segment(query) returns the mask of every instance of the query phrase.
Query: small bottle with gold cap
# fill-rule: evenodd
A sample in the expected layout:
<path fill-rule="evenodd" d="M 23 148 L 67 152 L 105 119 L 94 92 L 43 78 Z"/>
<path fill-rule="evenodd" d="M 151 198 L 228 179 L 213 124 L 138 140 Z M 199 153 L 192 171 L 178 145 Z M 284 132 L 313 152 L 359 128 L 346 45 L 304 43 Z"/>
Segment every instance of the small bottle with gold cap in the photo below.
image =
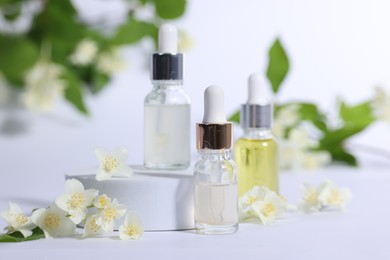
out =
<path fill-rule="evenodd" d="M 237 168 L 231 156 L 233 125 L 231 122 L 227 122 L 224 110 L 224 98 L 223 91 L 220 87 L 214 86 L 210 86 L 205 90 L 204 97 L 204 115 L 203 122 L 196 125 L 197 147 L 200 157 L 195 166 L 194 171 L 195 193 L 195 226 L 198 232 L 204 234 L 224 234 L 233 233 L 238 230 L 238 209 L 237 180 Z"/>

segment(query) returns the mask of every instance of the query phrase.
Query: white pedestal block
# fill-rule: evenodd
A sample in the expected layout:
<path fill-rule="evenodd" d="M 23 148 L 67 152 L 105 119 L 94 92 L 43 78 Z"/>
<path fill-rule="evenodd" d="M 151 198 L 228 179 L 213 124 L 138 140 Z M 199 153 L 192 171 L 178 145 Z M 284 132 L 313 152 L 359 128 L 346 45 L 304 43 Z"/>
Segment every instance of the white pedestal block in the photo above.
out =
<path fill-rule="evenodd" d="M 179 230 L 190 229 L 194 227 L 193 185 L 192 170 L 180 171 L 155 171 L 143 168 L 139 166 L 132 166 L 134 173 L 131 178 L 121 177 L 114 177 L 111 179 L 103 181 L 98 181 L 94 178 L 98 168 L 93 168 L 68 172 L 66 178 L 74 178 L 82 182 L 86 189 L 95 189 L 99 190 L 99 194 L 106 194 L 111 198 L 117 198 L 119 203 L 127 205 L 128 210 L 137 212 L 141 219 L 145 231 Z M 117 229 L 123 220 L 118 220 L 114 229 Z"/>

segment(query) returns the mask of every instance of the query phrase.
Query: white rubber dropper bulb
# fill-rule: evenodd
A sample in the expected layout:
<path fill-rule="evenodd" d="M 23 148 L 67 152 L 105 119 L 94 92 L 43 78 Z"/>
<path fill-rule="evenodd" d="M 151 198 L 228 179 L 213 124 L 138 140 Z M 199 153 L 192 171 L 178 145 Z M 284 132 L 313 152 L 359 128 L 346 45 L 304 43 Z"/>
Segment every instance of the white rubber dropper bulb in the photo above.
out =
<path fill-rule="evenodd" d="M 165 24 L 160 27 L 159 32 L 158 49 L 159 53 L 177 53 L 177 43 L 178 41 L 177 36 L 177 32 L 176 27 L 170 24 Z"/>
<path fill-rule="evenodd" d="M 226 121 L 226 117 L 224 109 L 224 94 L 223 89 L 217 86 L 213 85 L 207 88 L 204 93 L 204 112 L 203 123 L 206 124 L 224 124 L 228 121 Z"/>
<path fill-rule="evenodd" d="M 247 104 L 251 104 L 264 105 L 270 103 L 265 90 L 265 82 L 264 78 L 261 74 L 257 73 L 252 73 L 254 74 L 251 74 L 248 80 L 248 97 Z"/>

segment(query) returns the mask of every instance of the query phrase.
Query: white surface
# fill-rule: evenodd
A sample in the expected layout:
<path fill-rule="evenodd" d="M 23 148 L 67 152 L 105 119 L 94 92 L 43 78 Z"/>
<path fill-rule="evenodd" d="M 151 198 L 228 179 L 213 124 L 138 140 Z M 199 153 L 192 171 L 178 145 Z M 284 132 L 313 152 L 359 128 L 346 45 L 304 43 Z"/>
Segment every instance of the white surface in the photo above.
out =
<path fill-rule="evenodd" d="M 304 181 L 314 185 L 319 183 L 326 178 L 330 178 L 339 185 L 348 187 L 352 190 L 354 197 L 348 206 L 348 211 L 344 213 L 335 212 L 307 215 L 296 213 L 287 214 L 284 219 L 271 226 L 265 226 L 250 224 L 241 224 L 239 232 L 231 235 L 208 236 L 195 234 L 191 231 L 173 232 L 146 232 L 140 241 L 120 241 L 113 237 L 80 240 L 72 238 L 66 238 L 50 240 L 43 240 L 14 244 L 0 244 L 0 259 L 6 259 L 12 255 L 12 259 L 103 259 L 117 257 L 121 259 L 237 259 L 310 259 L 322 260 L 337 259 L 367 259 L 386 260 L 390 259 L 390 250 L 388 245 L 390 211 L 388 206 L 390 195 L 390 171 L 386 168 L 373 168 L 359 169 L 334 167 L 336 168 L 310 173 L 285 173 L 281 175 L 281 190 L 291 202 L 296 202 L 300 198 L 299 185 Z M 42 190 L 51 188 L 43 187 L 39 190 L 32 188 L 25 191 L 24 199 L 30 198 L 32 206 L 35 199 L 47 198 Z M 57 194 L 62 191 L 56 190 Z"/>
<path fill-rule="evenodd" d="M 118 199 L 119 203 L 126 205 L 128 209 L 137 212 L 142 220 L 144 229 L 148 231 L 169 230 L 177 230 L 190 229 L 194 227 L 193 208 L 193 189 L 192 172 L 190 169 L 186 171 L 156 171 L 143 169 L 139 166 L 131 166 L 135 174 L 131 178 L 119 177 L 103 181 L 96 181 L 95 176 L 98 168 L 81 169 L 67 172 L 66 178 L 74 178 L 82 182 L 86 189 L 97 189 L 101 194 L 105 194 L 112 198 Z M 118 230 L 121 223 L 117 222 L 114 229 Z"/>
<path fill-rule="evenodd" d="M 257 71 L 263 74 L 266 70 L 267 50 L 276 36 L 280 37 L 290 57 L 291 70 L 282 86 L 280 94 L 277 99 L 283 101 L 300 100 L 317 102 L 328 112 L 334 107 L 337 96 L 341 96 L 351 103 L 362 101 L 372 96 L 374 86 L 380 84 L 390 92 L 390 42 L 389 17 L 390 2 L 385 0 L 364 1 L 348 0 L 311 1 L 307 0 L 276 0 L 272 1 L 258 0 L 229 1 L 221 0 L 189 0 L 186 16 L 178 21 L 171 21 L 181 30 L 185 30 L 194 40 L 193 48 L 185 53 L 184 90 L 191 99 L 192 153 L 195 154 L 195 123 L 201 122 L 203 115 L 203 91 L 209 85 L 216 84 L 224 88 L 226 114 L 229 115 L 247 100 L 247 79 L 250 73 Z M 101 94 L 86 99 L 91 115 L 87 117 L 80 116 L 66 102 L 60 102 L 54 113 L 44 116 L 32 115 L 25 111 L 14 110 L 10 113 L 0 109 L 0 123 L 8 119 L 27 123 L 24 134 L 9 137 L 0 133 L 0 176 L 6 179 L 10 175 L 18 175 L 21 180 L 31 175 L 51 183 L 61 183 L 64 172 L 79 166 L 97 164 L 92 150 L 96 147 L 114 148 L 121 145 L 129 149 L 129 164 L 139 164 L 143 162 L 143 100 L 152 87 L 149 78 L 149 63 L 152 41 L 145 41 L 140 46 L 128 48 L 124 54 L 129 64 L 126 70 L 118 74 Z M 127 15 L 118 1 L 76 0 L 83 8 L 85 16 L 99 20 L 99 18 L 120 21 L 120 17 Z M 386 136 L 390 128 L 389 124 L 377 123 L 355 138 L 357 143 L 388 149 L 390 141 Z"/>

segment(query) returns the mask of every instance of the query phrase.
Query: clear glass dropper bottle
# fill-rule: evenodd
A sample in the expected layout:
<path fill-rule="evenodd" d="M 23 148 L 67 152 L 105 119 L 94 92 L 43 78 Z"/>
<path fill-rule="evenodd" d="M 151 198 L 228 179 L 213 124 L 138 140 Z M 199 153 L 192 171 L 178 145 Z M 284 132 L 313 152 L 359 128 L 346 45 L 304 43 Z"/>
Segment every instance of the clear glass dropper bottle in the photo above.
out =
<path fill-rule="evenodd" d="M 151 75 L 153 87 L 152 91 L 146 97 L 144 103 L 144 167 L 154 169 L 184 169 L 189 167 L 190 163 L 190 100 L 184 92 L 182 88 L 183 84 L 183 54 L 177 52 L 177 33 L 176 29 L 173 25 L 165 24 L 160 27 L 159 34 L 159 43 L 158 52 L 152 55 L 152 62 Z"/>
<path fill-rule="evenodd" d="M 273 191 L 278 192 L 278 171 L 277 148 L 277 143 L 274 138 L 271 131 L 273 114 L 272 103 L 265 93 L 265 85 L 264 78 L 259 74 L 253 74 L 249 77 L 248 84 L 248 99 L 247 103 L 241 106 L 241 125 L 244 131 L 244 135 L 235 143 L 235 158 L 238 168 L 238 192 L 240 197 L 255 186 L 266 186 Z"/>
<path fill-rule="evenodd" d="M 235 164 L 231 157 L 232 138 L 233 130 L 233 124 L 226 121 L 226 117 L 224 111 L 224 103 L 223 90 L 216 86 L 209 86 L 204 93 L 204 115 L 203 122 L 196 125 L 197 147 L 200 156 L 194 168 L 195 196 L 195 226 L 198 232 L 204 234 L 224 234 L 233 233 L 238 230 L 238 224 L 237 169 Z"/>

